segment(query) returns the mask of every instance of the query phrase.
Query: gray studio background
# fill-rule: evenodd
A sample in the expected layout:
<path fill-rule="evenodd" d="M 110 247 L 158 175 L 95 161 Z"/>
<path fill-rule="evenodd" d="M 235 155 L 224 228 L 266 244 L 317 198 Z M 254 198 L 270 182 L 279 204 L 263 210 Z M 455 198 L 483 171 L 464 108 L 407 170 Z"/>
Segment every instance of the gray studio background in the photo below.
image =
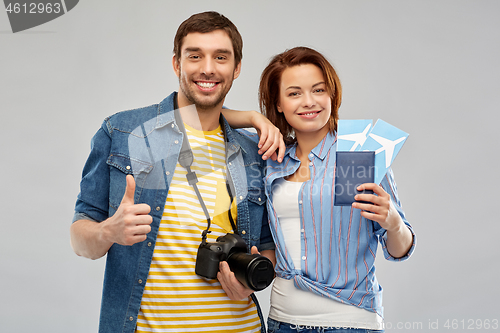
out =
<path fill-rule="evenodd" d="M 71 12 L 44 25 L 16 34 L 11 33 L 6 11 L 0 11 L 0 175 L 0 332 L 97 332 L 104 259 L 93 261 L 77 257 L 69 246 L 69 229 L 83 165 L 89 152 L 91 138 L 105 117 L 118 111 L 157 103 L 179 86 L 171 66 L 173 38 L 178 25 L 193 13 L 214 9 L 226 15 L 237 25 L 244 39 L 242 74 L 235 82 L 226 100 L 226 106 L 242 109 L 257 109 L 257 91 L 260 73 L 272 55 L 298 45 L 310 46 L 324 53 L 338 70 L 345 90 L 340 118 L 380 118 L 411 134 L 393 165 L 404 209 L 418 236 L 417 251 L 409 261 L 399 264 L 377 259 L 377 275 L 383 287 L 387 332 L 468 331 L 483 324 L 481 331 L 493 331 L 486 321 L 500 320 L 498 308 L 499 288 L 498 149 L 500 49 L 500 2 L 482 0 L 338 1 L 255 1 L 82 0 Z M 270 293 L 266 290 L 258 294 L 264 313 L 268 313 Z"/>

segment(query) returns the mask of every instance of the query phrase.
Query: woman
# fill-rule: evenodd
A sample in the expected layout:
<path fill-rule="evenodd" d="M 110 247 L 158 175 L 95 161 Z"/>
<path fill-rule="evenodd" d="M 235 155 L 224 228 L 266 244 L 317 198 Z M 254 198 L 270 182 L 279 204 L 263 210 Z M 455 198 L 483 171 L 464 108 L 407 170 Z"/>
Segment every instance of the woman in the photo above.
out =
<path fill-rule="evenodd" d="M 385 259 L 397 261 L 407 259 L 413 251 L 416 240 L 401 208 L 391 170 L 380 184 L 362 184 L 357 190 L 370 189 L 376 194 L 357 194 L 356 202 L 351 206 L 333 206 L 333 194 L 335 174 L 336 132 L 341 95 L 341 84 L 331 64 L 317 51 L 304 47 L 297 47 L 278 55 L 273 58 L 262 74 L 259 92 L 261 110 L 280 130 L 288 145 L 282 164 L 269 160 L 265 179 L 267 200 L 271 229 L 276 245 L 276 277 L 271 294 L 271 305 L 268 322 L 268 332 L 341 332 L 340 328 L 348 328 L 349 332 L 383 331 L 383 311 L 381 301 L 381 288 L 376 279 L 374 263 L 378 242 L 382 243 Z"/>

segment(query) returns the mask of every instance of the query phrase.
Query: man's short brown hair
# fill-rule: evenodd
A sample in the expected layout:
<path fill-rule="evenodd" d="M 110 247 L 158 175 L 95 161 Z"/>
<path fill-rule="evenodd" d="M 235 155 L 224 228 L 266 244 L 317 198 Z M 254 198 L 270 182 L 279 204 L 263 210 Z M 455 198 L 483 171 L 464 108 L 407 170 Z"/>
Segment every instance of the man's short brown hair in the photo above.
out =
<path fill-rule="evenodd" d="M 234 51 L 235 65 L 236 66 L 241 62 L 242 56 L 242 51 L 243 43 L 242 38 L 235 25 L 227 18 L 221 14 L 213 11 L 206 12 L 195 14 L 190 17 L 181 24 L 178 29 L 174 39 L 174 47 L 173 51 L 177 60 L 179 60 L 181 55 L 181 50 L 184 37 L 191 33 L 208 33 L 217 30 L 224 30 L 228 35 L 232 42 L 233 50 Z"/>

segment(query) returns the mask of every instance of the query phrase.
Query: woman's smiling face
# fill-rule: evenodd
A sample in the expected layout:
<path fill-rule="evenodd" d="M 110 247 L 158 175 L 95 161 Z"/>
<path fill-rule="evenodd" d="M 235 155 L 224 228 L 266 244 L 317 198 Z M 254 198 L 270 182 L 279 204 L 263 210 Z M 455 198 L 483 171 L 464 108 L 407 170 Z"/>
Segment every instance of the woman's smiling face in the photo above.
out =
<path fill-rule="evenodd" d="M 325 135 L 329 130 L 329 121 L 331 114 L 331 98 L 326 88 L 326 84 L 321 69 L 315 65 L 311 64 L 303 64 L 296 66 L 290 67 L 284 70 L 281 77 L 278 111 L 284 114 L 287 121 L 293 128 L 296 136 L 307 133 L 320 132 Z"/>

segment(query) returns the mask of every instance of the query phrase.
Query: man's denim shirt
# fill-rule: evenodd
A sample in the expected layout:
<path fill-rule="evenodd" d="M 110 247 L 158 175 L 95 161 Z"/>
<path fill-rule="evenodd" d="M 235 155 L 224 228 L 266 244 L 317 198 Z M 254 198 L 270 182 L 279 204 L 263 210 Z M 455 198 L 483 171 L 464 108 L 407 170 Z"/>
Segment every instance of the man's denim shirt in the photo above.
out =
<path fill-rule="evenodd" d="M 167 195 L 181 148 L 183 137 L 176 124 L 173 111 L 175 91 L 159 104 L 133 110 L 121 112 L 107 118 L 92 140 L 91 151 L 84 168 L 81 183 L 81 190 L 76 203 L 74 220 L 86 219 L 100 222 L 113 215 L 119 206 L 125 191 L 126 184 L 125 175 L 132 174 L 136 180 L 135 203 L 145 203 L 150 206 L 153 219 L 151 230 L 145 241 L 129 246 L 114 245 L 108 250 L 103 289 L 99 332 L 134 332 L 141 301 L 153 254 L 156 239 Z M 265 163 L 257 152 L 257 145 L 255 139 L 234 130 L 223 120 L 227 138 L 226 149 L 226 157 L 227 167 L 233 180 L 237 205 L 237 229 L 249 247 L 256 245 L 260 251 L 274 249 L 271 233 L 269 229 L 263 180 L 263 171 Z M 265 332 L 261 311 L 257 304 L 263 332 Z"/>

